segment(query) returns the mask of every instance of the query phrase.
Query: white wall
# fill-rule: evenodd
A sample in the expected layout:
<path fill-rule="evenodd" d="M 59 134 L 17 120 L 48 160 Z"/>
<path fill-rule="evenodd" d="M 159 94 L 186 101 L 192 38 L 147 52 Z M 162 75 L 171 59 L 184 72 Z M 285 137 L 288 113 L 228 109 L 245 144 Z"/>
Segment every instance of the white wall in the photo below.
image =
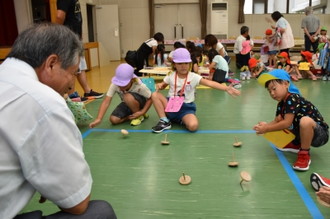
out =
<path fill-rule="evenodd" d="M 80 0 L 84 22 L 83 25 L 83 41 L 87 42 L 88 38 L 87 27 L 86 8 L 86 4 L 118 4 L 119 8 L 120 35 L 121 45 L 121 54 L 123 58 L 127 50 L 137 49 L 143 41 L 149 38 L 149 17 L 148 0 Z M 237 24 L 238 18 L 238 1 L 228 0 L 228 7 L 229 13 L 228 18 L 229 24 L 228 37 L 237 37 L 240 33 L 240 27 L 245 25 L 250 27 L 250 33 L 251 37 L 260 37 L 264 36 L 264 31 L 269 28 L 268 24 L 265 20 L 265 17 L 270 17 L 270 14 L 262 15 L 245 15 L 245 23 L 241 24 Z M 29 7 L 29 0 L 15 0 L 15 7 L 16 13 L 20 16 L 17 16 L 17 21 L 19 32 L 20 32 L 32 23 L 31 9 Z M 303 38 L 303 32 L 300 27 L 300 22 L 304 15 L 302 14 L 285 14 L 284 16 L 290 23 L 292 27 L 295 38 Z M 328 0 L 328 14 L 316 15 L 320 17 L 321 22 L 321 26 L 326 26 L 330 29 L 330 0 Z M 211 27 L 210 20 L 210 13 L 208 13 L 207 33 L 209 32 Z M 209 8 L 212 0 L 208 0 Z"/>

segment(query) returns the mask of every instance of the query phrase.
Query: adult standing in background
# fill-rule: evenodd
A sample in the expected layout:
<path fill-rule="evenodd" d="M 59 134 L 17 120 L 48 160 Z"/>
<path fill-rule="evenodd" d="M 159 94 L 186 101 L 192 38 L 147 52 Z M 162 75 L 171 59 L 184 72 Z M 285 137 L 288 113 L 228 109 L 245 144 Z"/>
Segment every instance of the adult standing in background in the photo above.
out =
<path fill-rule="evenodd" d="M 83 52 L 82 44 L 78 37 L 66 27 L 62 25 L 47 23 L 41 23 L 24 31 L 19 35 L 6 59 L 0 66 L 0 96 L 1 100 L 0 115 L 3 121 L 0 125 L 0 152 L 0 218 L 31 219 L 73 218 L 77 219 L 102 218 L 116 219 L 116 216 L 110 204 L 105 201 L 90 201 L 92 182 L 90 169 L 83 152 L 82 136 L 66 103 L 63 95 L 70 90 L 75 78 L 78 69 L 79 59 Z M 36 211 L 25 213 L 15 217 L 28 203 L 37 191 L 44 197 L 38 202 L 43 202 L 47 199 L 59 207 L 59 212 L 42 218 L 42 211 Z"/>
<path fill-rule="evenodd" d="M 290 48 L 294 47 L 294 38 L 291 27 L 289 23 L 283 16 L 279 11 L 276 11 L 271 14 L 271 17 L 275 23 L 275 25 L 271 25 L 271 27 L 277 31 L 280 37 L 280 40 L 278 40 L 279 44 L 278 47 L 279 45 L 280 52 L 287 52 L 289 55 L 289 52 Z"/>
<path fill-rule="evenodd" d="M 81 9 L 80 5 L 79 0 L 57 0 L 57 6 L 56 23 L 64 25 L 68 27 L 75 33 L 79 36 L 80 40 L 82 40 L 82 20 Z M 89 97 L 97 98 L 101 98 L 104 94 L 92 90 L 88 84 L 85 71 L 87 68 L 85 57 L 82 57 L 80 61 L 79 70 L 77 77 L 78 81 L 83 89 L 84 91 L 84 97 L 81 99 L 85 99 Z M 70 91 L 69 95 L 75 91 L 73 85 L 72 91 Z M 71 98 L 77 96 L 71 95 Z"/>
<path fill-rule="evenodd" d="M 158 45 L 160 44 L 164 44 L 164 36 L 162 33 L 158 32 L 152 37 L 144 42 L 143 42 L 137 51 L 136 64 L 135 74 L 139 76 L 142 76 L 142 73 L 138 72 L 145 66 L 149 66 L 149 58 L 154 56 L 152 55 L 154 55 Z"/>
<path fill-rule="evenodd" d="M 305 14 L 306 16 L 302 19 L 301 26 L 304 32 L 304 39 L 305 51 L 309 51 L 312 52 L 311 49 L 312 46 L 313 50 L 314 54 L 317 50 L 318 45 L 318 41 L 317 37 L 320 31 L 320 22 L 319 18 L 314 15 L 313 12 L 313 8 L 311 7 L 306 7 L 305 10 Z"/>

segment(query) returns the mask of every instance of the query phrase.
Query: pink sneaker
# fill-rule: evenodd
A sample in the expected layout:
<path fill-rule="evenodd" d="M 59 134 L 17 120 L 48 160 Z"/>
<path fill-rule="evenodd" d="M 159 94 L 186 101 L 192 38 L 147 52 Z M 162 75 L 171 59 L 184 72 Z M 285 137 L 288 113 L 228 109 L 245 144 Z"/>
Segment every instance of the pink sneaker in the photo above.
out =
<path fill-rule="evenodd" d="M 324 186 L 325 186 L 330 188 L 330 179 L 328 179 L 324 177 L 323 177 L 316 173 L 312 173 L 310 177 L 310 182 L 312 187 L 315 191 L 319 191 L 320 188 Z"/>
<path fill-rule="evenodd" d="M 309 164 L 310 166 L 311 161 L 309 153 L 309 151 L 304 151 L 302 150 L 298 152 L 298 157 L 296 161 L 293 166 L 293 169 L 301 171 L 307 171 L 309 168 Z"/>
<path fill-rule="evenodd" d="M 301 145 L 296 145 L 291 142 L 283 148 L 276 148 L 281 151 L 286 152 L 298 153 L 300 151 Z"/>

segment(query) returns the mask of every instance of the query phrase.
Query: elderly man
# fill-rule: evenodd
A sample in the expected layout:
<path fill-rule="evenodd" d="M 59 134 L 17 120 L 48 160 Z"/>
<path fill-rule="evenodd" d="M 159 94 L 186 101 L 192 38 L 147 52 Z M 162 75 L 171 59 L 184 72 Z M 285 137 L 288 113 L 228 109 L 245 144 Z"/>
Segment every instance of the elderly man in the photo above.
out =
<path fill-rule="evenodd" d="M 312 52 L 311 49 L 312 46 L 313 50 L 314 54 L 317 50 L 318 45 L 317 36 L 319 34 L 320 30 L 320 22 L 319 18 L 314 15 L 313 12 L 313 8 L 311 7 L 306 7 L 305 10 L 305 15 L 306 15 L 302 20 L 301 24 L 301 28 L 304 30 L 305 50 L 305 51 L 309 51 Z"/>
<path fill-rule="evenodd" d="M 42 201 L 49 200 L 58 206 L 62 210 L 43 218 L 117 218 L 110 204 L 104 201 L 90 201 L 92 182 L 91 172 L 82 150 L 82 139 L 81 134 L 74 121 L 73 116 L 62 96 L 70 90 L 74 82 L 83 48 L 78 36 L 63 25 L 45 23 L 28 28 L 19 35 L 6 59 L 0 66 L 0 116 L 2 120 L 0 127 L 0 214 L 0 218 L 42 218 L 42 211 L 35 211 L 16 216 L 32 198 L 36 191 L 42 195 Z"/>

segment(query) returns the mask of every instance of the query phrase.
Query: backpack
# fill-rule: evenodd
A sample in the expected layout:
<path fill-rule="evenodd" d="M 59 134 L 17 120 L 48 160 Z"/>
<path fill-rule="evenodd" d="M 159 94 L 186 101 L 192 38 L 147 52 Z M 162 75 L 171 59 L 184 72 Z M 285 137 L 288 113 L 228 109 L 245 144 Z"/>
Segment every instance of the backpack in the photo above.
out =
<path fill-rule="evenodd" d="M 133 67 L 136 67 L 137 57 L 137 51 L 128 50 L 125 57 L 125 61 L 130 65 Z"/>

